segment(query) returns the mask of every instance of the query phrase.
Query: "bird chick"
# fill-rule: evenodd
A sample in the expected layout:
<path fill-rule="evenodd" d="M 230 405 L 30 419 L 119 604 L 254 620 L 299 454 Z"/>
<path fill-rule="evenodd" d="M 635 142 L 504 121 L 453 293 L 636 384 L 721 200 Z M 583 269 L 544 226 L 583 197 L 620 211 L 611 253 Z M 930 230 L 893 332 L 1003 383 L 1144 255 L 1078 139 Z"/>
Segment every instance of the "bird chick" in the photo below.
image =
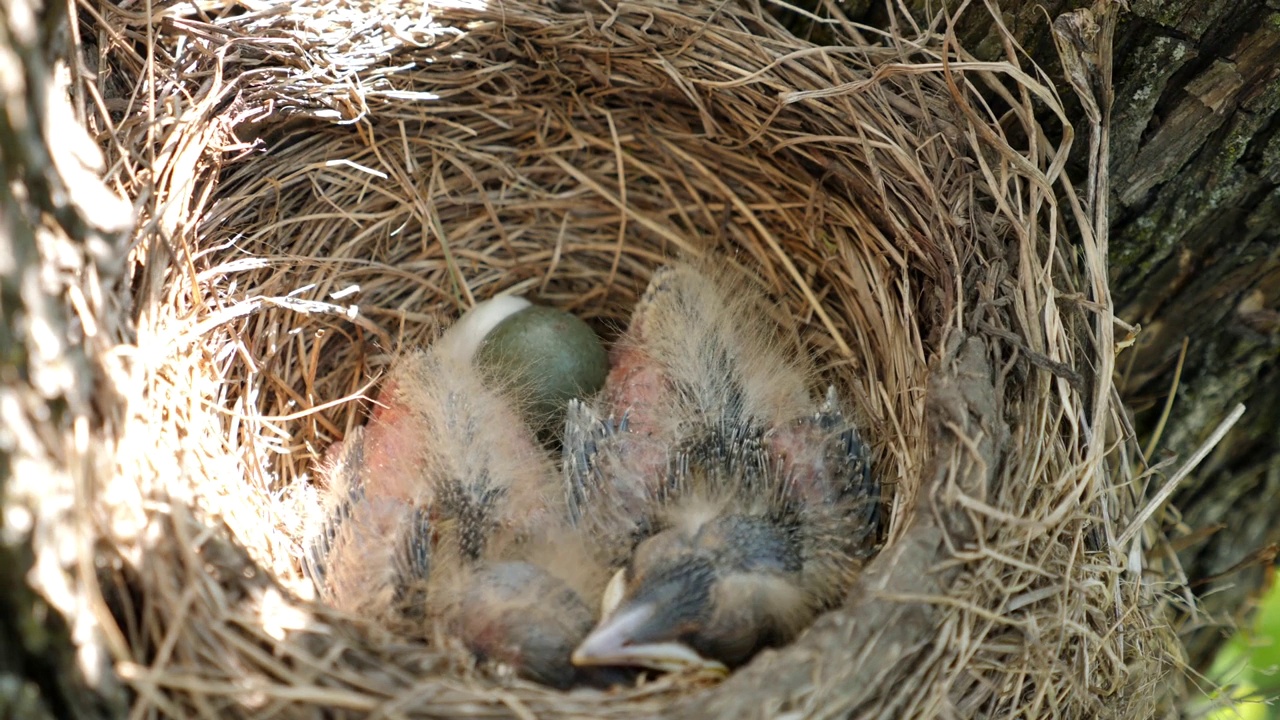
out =
<path fill-rule="evenodd" d="M 564 462 L 572 513 L 605 538 L 624 565 L 604 593 L 604 619 L 574 652 L 573 661 L 580 666 L 627 665 L 663 670 L 735 667 L 763 648 L 788 643 L 821 612 L 840 603 L 877 533 L 878 486 L 869 476 L 863 444 L 830 389 L 822 401 L 814 400 L 806 386 L 814 373 L 797 352 L 787 352 L 784 335 L 763 298 L 744 283 L 684 265 L 660 269 L 653 277 L 616 352 L 604 394 L 596 404 L 570 407 Z"/>
<path fill-rule="evenodd" d="M 510 388 L 495 386 L 494 377 L 479 370 L 474 361 L 482 336 L 502 320 L 492 304 L 481 304 L 426 350 L 402 357 L 391 370 L 368 424 L 329 452 L 321 472 L 328 485 L 324 521 L 313 531 L 306 566 L 322 598 L 339 608 L 374 618 L 393 628 L 425 636 L 428 623 L 438 623 L 463 641 L 479 658 L 505 662 L 523 676 L 558 687 L 568 687 L 592 674 L 572 665 L 570 655 L 598 619 L 595 603 L 609 575 L 568 522 L 564 496 L 554 465 L 523 421 Z M 504 313 L 523 306 L 504 300 Z"/>

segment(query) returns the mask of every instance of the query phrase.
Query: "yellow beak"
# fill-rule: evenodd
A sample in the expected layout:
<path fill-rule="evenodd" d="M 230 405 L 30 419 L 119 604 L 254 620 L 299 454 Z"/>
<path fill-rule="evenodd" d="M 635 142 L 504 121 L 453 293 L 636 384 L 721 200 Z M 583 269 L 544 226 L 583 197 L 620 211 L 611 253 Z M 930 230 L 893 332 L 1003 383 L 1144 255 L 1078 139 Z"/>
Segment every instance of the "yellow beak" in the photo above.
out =
<path fill-rule="evenodd" d="M 703 657 L 685 644 L 673 641 L 650 643 L 633 643 L 629 640 L 651 620 L 657 609 L 651 605 L 643 604 L 621 609 L 603 620 L 574 651 L 571 660 L 576 666 L 623 666 L 640 667 L 667 672 L 689 672 L 708 673 L 723 677 L 728 674 L 728 669 L 720 662 Z"/>

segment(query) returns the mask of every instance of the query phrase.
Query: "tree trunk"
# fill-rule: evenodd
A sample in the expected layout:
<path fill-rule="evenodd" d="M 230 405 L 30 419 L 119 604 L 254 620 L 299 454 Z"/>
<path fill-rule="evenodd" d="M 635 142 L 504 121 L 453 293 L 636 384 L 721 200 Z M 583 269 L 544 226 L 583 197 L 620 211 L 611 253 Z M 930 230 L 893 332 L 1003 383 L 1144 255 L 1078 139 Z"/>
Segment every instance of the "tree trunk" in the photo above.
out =
<path fill-rule="evenodd" d="M 1237 428 L 1173 498 L 1187 528 L 1224 530 L 1182 551 L 1183 563 L 1210 616 L 1221 619 L 1247 609 L 1269 573 L 1280 528 L 1274 521 L 1280 477 L 1280 316 L 1280 258 L 1277 254 L 1280 211 L 1280 114 L 1280 3 L 1248 2 L 1183 2 L 1166 9 L 1139 2 L 1119 56 L 1125 60 L 1118 78 L 1113 171 L 1116 206 L 1113 267 L 1114 289 L 1120 316 L 1146 327 L 1126 379 L 1125 392 L 1147 433 L 1157 420 L 1185 339 L 1188 347 L 1175 402 L 1161 445 L 1185 457 L 1237 402 L 1249 407 Z M 1188 638 L 1192 659 L 1203 665 L 1226 633 L 1208 628 Z M 1258 551 L 1266 561 L 1214 580 Z"/>
<path fill-rule="evenodd" d="M 66 53 L 66 2 L 44 7 L 26 0 L 0 0 L 0 215 L 0 718 L 31 719 L 124 717 L 126 707 L 119 686 L 111 681 L 97 641 L 73 630 L 74 617 L 62 615 L 82 600 L 71 587 L 56 581 L 35 591 L 32 577 L 57 575 L 50 561 L 73 564 L 73 558 L 37 558 L 33 545 L 49 546 L 50 534 L 66 530 L 68 509 L 47 499 L 55 492 L 69 492 L 86 460 L 85 446 L 71 442 L 74 427 L 95 428 L 91 410 L 94 377 L 67 305 L 69 285 L 82 279 L 89 263 L 99 272 L 120 265 L 90 255 L 109 247 L 109 235 L 120 240 L 129 223 L 129 208 L 107 193 L 83 149 L 95 150 L 59 89 L 54 66 Z M 89 686 L 85 669 L 103 678 Z M 43 485 L 48 493 L 27 493 L 33 485 Z M 56 266 L 48 253 L 63 252 Z"/>

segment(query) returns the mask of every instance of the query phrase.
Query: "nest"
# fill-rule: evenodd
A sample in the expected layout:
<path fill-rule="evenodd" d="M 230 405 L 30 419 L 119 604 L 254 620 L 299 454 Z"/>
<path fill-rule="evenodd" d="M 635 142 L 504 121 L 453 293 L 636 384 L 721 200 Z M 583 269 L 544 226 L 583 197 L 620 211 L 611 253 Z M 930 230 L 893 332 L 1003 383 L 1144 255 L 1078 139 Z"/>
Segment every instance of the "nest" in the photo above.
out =
<path fill-rule="evenodd" d="M 1128 436 L 1111 381 L 1115 347 L 1097 192 L 1078 193 L 1063 169 L 1073 135 L 1052 85 L 1006 43 L 1007 58 L 978 62 L 944 32 L 897 17 L 895 34 L 817 18 L 827 45 L 799 38 L 753 2 L 608 4 L 514 0 L 500 3 L 204 2 L 141 8 L 87 0 L 77 10 L 90 124 L 108 154 L 108 182 L 141 213 L 116 314 L 126 370 L 109 377 L 114 457 L 85 521 L 117 572 L 105 584 L 115 667 L 133 694 L 136 716 L 405 717 L 1141 717 L 1152 712 L 1177 655 L 1160 574 L 1147 569 Z M 792 646 L 764 653 L 718 686 L 666 677 L 626 691 L 560 693 L 479 667 L 447 637 L 407 640 L 313 602 L 301 572 L 302 530 L 314 502 L 313 467 L 326 448 L 362 422 L 387 364 L 479 300 L 510 290 L 577 313 L 614 338 L 654 269 L 670 258 L 711 253 L 750 271 L 790 317 L 823 373 L 855 407 L 888 500 L 888 535 L 842 609 L 826 614 Z M 1036 122 L 1046 114 L 1062 121 L 1053 134 Z"/>

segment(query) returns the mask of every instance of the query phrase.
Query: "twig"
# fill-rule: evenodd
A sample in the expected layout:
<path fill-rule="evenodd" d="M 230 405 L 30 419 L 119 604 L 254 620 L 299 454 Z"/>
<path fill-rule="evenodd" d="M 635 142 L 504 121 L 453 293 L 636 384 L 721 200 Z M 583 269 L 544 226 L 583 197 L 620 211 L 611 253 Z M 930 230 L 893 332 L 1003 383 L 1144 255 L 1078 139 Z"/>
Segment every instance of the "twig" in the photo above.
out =
<path fill-rule="evenodd" d="M 1231 413 L 1214 431 L 1211 435 L 1156 494 L 1138 514 L 1118 539 L 1118 545 L 1123 546 L 1137 534 L 1158 508 L 1166 502 L 1183 479 L 1195 469 L 1242 416 L 1246 409 L 1243 404 L 1237 404 Z"/>

